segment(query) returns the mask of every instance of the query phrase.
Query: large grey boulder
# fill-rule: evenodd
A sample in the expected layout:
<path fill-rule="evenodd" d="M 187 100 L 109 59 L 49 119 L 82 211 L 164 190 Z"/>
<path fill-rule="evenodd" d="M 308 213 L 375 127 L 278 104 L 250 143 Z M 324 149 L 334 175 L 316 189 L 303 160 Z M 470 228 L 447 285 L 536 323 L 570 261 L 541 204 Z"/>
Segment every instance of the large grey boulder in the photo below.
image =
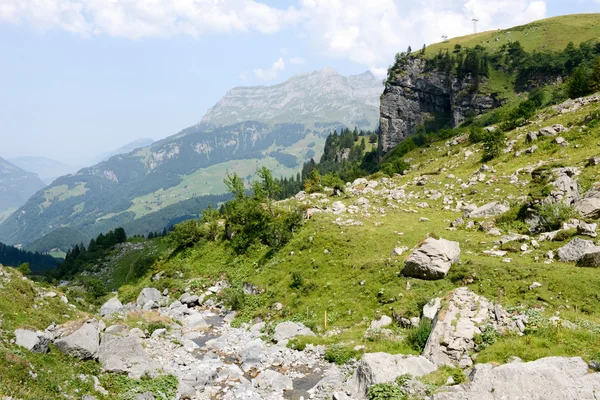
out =
<path fill-rule="evenodd" d="M 429 374 L 437 369 L 435 365 L 424 357 L 420 356 L 392 355 L 387 353 L 380 352 L 376 353 L 367 353 L 362 356 L 357 368 L 349 381 L 350 390 L 359 396 L 364 396 L 370 386 L 381 383 L 392 382 L 400 375 L 409 374 L 414 377 L 420 377 Z"/>
<path fill-rule="evenodd" d="M 123 313 L 124 309 L 123 305 L 118 298 L 119 297 L 113 297 L 101 306 L 100 311 L 100 316 L 104 317 L 105 316 L 109 316 L 116 313 Z"/>
<path fill-rule="evenodd" d="M 573 240 L 566 245 L 558 249 L 558 256 L 561 261 L 566 262 L 577 261 L 583 257 L 587 253 L 600 251 L 600 246 L 596 246 L 592 241 L 578 238 L 574 238 Z"/>
<path fill-rule="evenodd" d="M 315 334 L 307 327 L 301 323 L 295 322 L 287 321 L 281 323 L 276 326 L 274 333 L 274 340 L 279 344 L 286 345 L 289 340 L 297 336 L 315 336 Z"/>
<path fill-rule="evenodd" d="M 275 391 L 292 390 L 293 388 L 293 383 L 292 379 L 277 372 L 272 370 L 267 369 L 259 374 L 255 379 L 255 383 L 258 387 L 268 389 Z"/>
<path fill-rule="evenodd" d="M 433 396 L 433 400 L 498 400 L 502 399 L 537 400 L 596 400 L 600 391 L 600 373 L 588 373 L 588 365 L 579 357 L 568 358 L 558 357 L 549 357 L 526 363 L 519 362 L 495 366 L 491 364 L 477 364 L 470 375 L 470 382 L 456 386 L 441 389 Z"/>
<path fill-rule="evenodd" d="M 570 205 L 579 200 L 580 196 L 580 189 L 577 177 L 576 176 L 580 174 L 580 170 L 575 167 L 567 167 L 563 168 L 557 168 L 552 170 L 555 179 L 551 183 L 553 188 L 549 196 L 543 202 L 552 204 L 561 203 Z"/>
<path fill-rule="evenodd" d="M 188 293 L 183 293 L 179 299 L 180 302 L 191 308 L 192 307 L 198 306 L 200 303 L 200 299 L 198 295 L 192 295 Z"/>
<path fill-rule="evenodd" d="M 451 265 L 460 259 L 460 248 L 458 242 L 450 241 L 443 239 L 428 238 L 419 248 L 412 253 L 406 261 L 405 266 L 402 272 L 403 275 L 422 279 L 431 280 L 441 279 L 445 277 L 450 269 Z"/>
<path fill-rule="evenodd" d="M 142 307 L 150 301 L 157 303 L 159 303 L 162 297 L 160 291 L 154 288 L 144 288 L 140 293 L 135 303 L 140 307 Z"/>
<path fill-rule="evenodd" d="M 47 334 L 43 332 L 30 330 L 26 329 L 16 329 L 15 332 L 15 339 L 17 345 L 25 348 L 30 351 L 34 353 L 46 353 L 50 342 L 50 338 Z"/>
<path fill-rule="evenodd" d="M 458 365 L 466 367 L 473 363 L 468 355 L 475 350 L 474 336 L 481 333 L 480 326 L 490 323 L 490 311 L 494 308 L 487 299 L 472 292 L 467 287 L 462 287 L 455 290 L 450 297 L 448 303 L 442 311 L 438 312 L 434 319 L 431 333 L 423 351 L 423 355 L 436 365 Z"/>
<path fill-rule="evenodd" d="M 55 345 L 61 352 L 83 360 L 88 359 L 94 359 L 98 357 L 99 345 L 99 331 L 98 322 L 94 319 L 87 321 L 77 330 L 71 334 L 55 341 Z"/>
<path fill-rule="evenodd" d="M 188 329 L 193 331 L 209 329 L 210 325 L 206 321 L 199 313 L 195 313 L 188 316 L 183 320 L 184 327 Z"/>
<path fill-rule="evenodd" d="M 581 267 L 588 267 L 595 268 L 600 267 L 600 250 L 596 251 L 594 251 L 586 253 L 579 259 L 577 265 Z"/>
<path fill-rule="evenodd" d="M 98 358 L 105 372 L 123 373 L 128 374 L 130 378 L 138 379 L 145 375 L 154 376 L 156 372 L 156 366 L 144 349 L 138 339 L 134 337 L 122 337 L 109 334 L 104 334 L 101 340 Z"/>
<path fill-rule="evenodd" d="M 590 198 L 585 198 L 578 201 L 574 204 L 574 208 L 582 217 L 587 218 L 591 218 L 596 219 L 600 218 L 600 198 L 594 197 L 588 197 Z"/>
<path fill-rule="evenodd" d="M 470 218 L 483 218 L 494 217 L 502 214 L 510 210 L 510 207 L 504 204 L 496 202 L 492 202 L 477 208 L 469 213 L 468 216 Z"/>

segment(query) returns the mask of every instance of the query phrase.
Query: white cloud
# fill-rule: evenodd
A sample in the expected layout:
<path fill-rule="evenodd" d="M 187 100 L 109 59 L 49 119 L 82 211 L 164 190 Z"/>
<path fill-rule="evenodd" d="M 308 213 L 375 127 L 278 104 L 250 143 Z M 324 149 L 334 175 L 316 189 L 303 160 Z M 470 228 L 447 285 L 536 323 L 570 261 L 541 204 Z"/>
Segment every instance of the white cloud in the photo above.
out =
<path fill-rule="evenodd" d="M 239 77 L 242 81 L 247 81 L 248 77 L 248 73 L 245 71 L 241 73 Z"/>
<path fill-rule="evenodd" d="M 472 33 L 473 25 L 471 21 L 475 17 L 479 19 L 478 27 L 480 31 L 513 26 L 546 17 L 546 1 L 536 0 L 301 0 L 300 11 L 304 20 L 304 28 L 316 46 L 320 47 L 327 55 L 347 59 L 370 68 L 373 73 L 380 76 L 385 67 L 393 61 L 395 52 L 404 51 L 410 44 L 414 50 L 424 45 L 440 41 L 442 34 L 451 37 Z"/>
<path fill-rule="evenodd" d="M 187 34 L 195 37 L 205 34 L 243 31 L 257 31 L 263 33 L 273 33 L 297 21 L 298 11 L 292 7 L 285 10 L 274 8 L 255 0 L 71 0 L 0 0 L 0 21 L 16 24 L 27 23 L 40 30 L 61 29 L 86 37 L 101 34 L 137 39 L 144 37 L 162 37 L 180 34 Z"/>
<path fill-rule="evenodd" d="M 268 69 L 254 69 L 253 71 L 256 77 L 260 79 L 268 81 L 269 80 L 273 80 L 278 77 L 279 72 L 285 70 L 285 63 L 283 57 L 281 57 Z"/>
<path fill-rule="evenodd" d="M 305 63 L 305 61 L 303 58 L 297 57 L 293 57 L 289 59 L 289 63 L 293 65 L 301 65 Z"/>
<path fill-rule="evenodd" d="M 512 26 L 545 17 L 547 10 L 546 1 L 540 0 L 298 0 L 298 6 L 281 9 L 267 5 L 258 0 L 0 0 L 0 22 L 19 24 L 27 23 L 40 30 L 61 29 L 86 37 L 103 34 L 134 39 L 146 37 L 165 37 L 177 35 L 189 35 L 196 37 L 207 34 L 256 31 L 267 34 L 277 32 L 287 27 L 298 28 L 297 36 L 312 40 L 314 47 L 329 56 L 347 59 L 370 68 L 374 72 L 381 71 L 391 63 L 396 52 L 405 50 L 410 43 L 415 50 L 425 43 L 438 42 L 444 33 L 450 37 L 472 33 L 471 18 L 479 18 L 479 31 Z M 280 67 L 253 71 L 266 79 L 286 67 L 282 59 Z M 280 49 L 281 56 L 287 56 L 287 49 Z"/>

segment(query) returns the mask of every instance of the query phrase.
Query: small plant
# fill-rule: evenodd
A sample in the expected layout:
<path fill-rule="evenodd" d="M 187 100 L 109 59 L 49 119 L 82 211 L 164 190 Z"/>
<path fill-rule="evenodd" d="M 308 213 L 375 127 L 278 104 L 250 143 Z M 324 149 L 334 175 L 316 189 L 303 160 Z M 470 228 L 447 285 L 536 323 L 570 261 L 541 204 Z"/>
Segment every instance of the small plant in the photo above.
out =
<path fill-rule="evenodd" d="M 493 344 L 498 340 L 498 334 L 495 330 L 492 325 L 487 325 L 480 329 L 481 334 L 474 334 L 474 341 L 477 347 L 477 350 L 480 351 Z"/>
<path fill-rule="evenodd" d="M 333 362 L 341 366 L 357 356 L 358 353 L 354 350 L 348 347 L 340 345 L 332 345 L 327 348 L 324 355 L 325 360 L 329 362 Z"/>
<path fill-rule="evenodd" d="M 293 271 L 291 274 L 292 281 L 289 287 L 293 289 L 297 289 L 301 288 L 304 284 L 304 279 L 301 273 L 297 271 Z"/>
<path fill-rule="evenodd" d="M 395 379 L 395 383 L 399 386 L 401 387 L 406 385 L 412 378 L 412 375 L 408 374 L 404 374 L 399 376 Z"/>
<path fill-rule="evenodd" d="M 413 349 L 417 351 L 422 352 L 428 339 L 432 329 L 432 324 L 430 320 L 423 318 L 419 323 L 418 327 L 410 330 L 406 338 L 407 342 Z"/>
<path fill-rule="evenodd" d="M 244 294 L 240 288 L 225 288 L 222 295 L 224 304 L 230 308 L 231 310 L 236 311 L 240 310 L 244 306 L 245 298 Z"/>
<path fill-rule="evenodd" d="M 574 216 L 576 212 L 570 206 L 560 203 L 556 204 L 542 204 L 536 208 L 536 213 L 540 220 L 540 228 L 544 231 L 553 231 L 561 228 L 562 224 Z"/>
<path fill-rule="evenodd" d="M 401 388 L 391 383 L 381 383 L 369 387 L 367 395 L 368 400 L 404 400 L 407 398 L 401 389 Z"/>
<path fill-rule="evenodd" d="M 162 322 L 152 322 L 150 323 L 149 323 L 147 328 L 150 336 L 151 335 L 155 332 L 153 331 L 155 331 L 159 329 L 167 329 L 168 327 L 169 326 Z"/>

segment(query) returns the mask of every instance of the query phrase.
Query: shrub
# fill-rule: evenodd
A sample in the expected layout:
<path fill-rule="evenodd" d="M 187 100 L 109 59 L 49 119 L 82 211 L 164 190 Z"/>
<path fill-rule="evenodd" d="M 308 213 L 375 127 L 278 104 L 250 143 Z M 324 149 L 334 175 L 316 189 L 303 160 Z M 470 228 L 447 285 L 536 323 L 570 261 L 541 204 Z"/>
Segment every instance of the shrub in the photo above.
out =
<path fill-rule="evenodd" d="M 301 288 L 304 284 L 304 279 L 301 273 L 297 271 L 293 271 L 291 274 L 292 281 L 290 285 L 290 288 L 297 289 Z"/>
<path fill-rule="evenodd" d="M 191 220 L 185 221 L 175 225 L 174 229 L 170 232 L 169 231 L 168 239 L 171 244 L 177 248 L 183 248 L 191 246 L 196 243 L 199 242 L 202 237 L 202 231 L 200 227 L 199 221 L 193 219 Z"/>
<path fill-rule="evenodd" d="M 343 193 L 345 190 L 345 184 L 343 180 L 339 176 L 339 175 L 334 172 L 330 172 L 322 177 L 321 182 L 323 186 L 331 188 L 338 192 Z"/>
<path fill-rule="evenodd" d="M 236 311 L 240 310 L 244 306 L 245 298 L 243 291 L 239 288 L 227 288 L 222 291 L 222 296 L 224 304 L 230 308 L 231 310 Z"/>
<path fill-rule="evenodd" d="M 322 189 L 321 184 L 321 177 L 319 171 L 315 168 L 313 168 L 309 176 L 305 181 L 304 184 L 304 188 L 306 193 L 313 193 L 318 192 Z"/>
<path fill-rule="evenodd" d="M 406 338 L 407 343 L 416 351 L 422 352 L 428 339 L 432 329 L 432 324 L 430 320 L 423 318 L 420 322 L 418 327 L 410 330 Z"/>
<path fill-rule="evenodd" d="M 368 390 L 367 396 L 368 400 L 404 400 L 407 398 L 401 389 L 401 388 L 391 383 L 380 383 L 371 386 Z"/>
<path fill-rule="evenodd" d="M 506 140 L 505 134 L 501 131 L 497 131 L 493 132 L 487 132 L 483 139 L 483 149 L 482 162 L 487 162 L 499 156 L 502 152 L 503 147 Z"/>
<path fill-rule="evenodd" d="M 555 204 L 543 204 L 536 207 L 536 214 L 540 219 L 540 228 L 544 231 L 553 231 L 561 228 L 563 223 L 575 216 L 575 211 L 570 206 L 560 203 Z"/>
<path fill-rule="evenodd" d="M 333 362 L 341 366 L 357 356 L 358 353 L 354 350 L 348 347 L 340 345 L 332 345 L 327 348 L 324 355 L 325 360 L 329 362 Z"/>
<path fill-rule="evenodd" d="M 168 327 L 169 326 L 162 322 L 150 322 L 147 328 L 150 336 L 155 331 L 159 329 L 167 329 Z"/>
<path fill-rule="evenodd" d="M 482 350 L 496 342 L 498 338 L 498 334 L 494 328 L 494 327 L 490 325 L 486 325 L 486 326 L 480 329 L 481 334 L 474 334 L 474 341 L 477 347 L 478 351 Z"/>

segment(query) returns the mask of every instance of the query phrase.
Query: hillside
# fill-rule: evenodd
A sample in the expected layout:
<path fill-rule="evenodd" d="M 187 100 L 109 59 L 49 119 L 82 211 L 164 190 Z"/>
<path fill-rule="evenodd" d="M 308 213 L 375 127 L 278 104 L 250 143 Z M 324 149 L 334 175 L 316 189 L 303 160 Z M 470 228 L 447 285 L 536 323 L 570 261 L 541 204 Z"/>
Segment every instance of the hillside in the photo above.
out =
<path fill-rule="evenodd" d="M 11 213 L 24 204 L 36 192 L 45 186 L 38 176 L 32 173 L 27 172 L 0 157 L 0 221 L 6 219 Z"/>
<path fill-rule="evenodd" d="M 373 87 L 381 87 L 371 75 L 365 74 L 355 77 L 345 78 L 329 69 L 300 75 L 285 83 L 269 88 L 262 87 L 233 90 L 209 112 L 202 122 L 168 138 L 81 170 L 72 176 L 60 177 L 44 190 L 39 192 L 13 216 L 0 225 L 0 238 L 10 244 L 28 244 L 58 228 L 71 227 L 90 237 L 160 212 L 159 218 L 149 217 L 144 224 L 136 224 L 139 230 L 129 231 L 130 235 L 158 231 L 165 227 L 162 221 L 198 213 L 209 204 L 217 206 L 218 197 L 206 197 L 225 193 L 227 189 L 223 182 L 226 172 L 236 172 L 248 182 L 254 175 L 259 165 L 265 165 L 283 176 L 294 175 L 306 160 L 319 157 L 327 134 L 346 124 L 350 126 L 363 125 L 366 117 L 370 122 L 365 126 L 374 126 L 376 119 L 377 105 Z M 247 111 L 244 117 L 253 120 L 222 126 L 236 119 L 217 118 L 216 114 L 229 114 L 245 98 L 248 104 L 265 90 L 270 92 L 269 102 L 277 101 L 282 95 L 296 98 L 278 109 L 282 112 L 267 118 L 263 112 L 272 108 L 272 104 L 262 104 Z M 352 105 L 356 100 L 368 105 L 369 116 L 353 107 L 342 107 L 333 114 L 326 110 L 334 110 L 346 96 Z M 310 91 L 310 100 L 301 123 L 296 121 L 294 111 L 303 104 L 302 96 L 308 97 Z M 199 198 L 199 207 L 190 212 L 189 207 L 176 205 L 191 198 Z M 168 219 L 160 211 L 171 206 Z"/>
<path fill-rule="evenodd" d="M 149 138 L 139 138 L 117 149 L 103 154 L 99 156 L 94 159 L 93 164 L 96 164 L 107 160 L 114 156 L 129 153 L 136 149 L 149 146 L 155 141 Z"/>
<path fill-rule="evenodd" d="M 44 157 L 39 157 L 23 156 L 10 159 L 8 161 L 24 170 L 38 175 L 41 180 L 46 184 L 49 184 L 58 177 L 74 173 L 82 167 L 68 165 L 59 161 L 58 161 Z"/>

